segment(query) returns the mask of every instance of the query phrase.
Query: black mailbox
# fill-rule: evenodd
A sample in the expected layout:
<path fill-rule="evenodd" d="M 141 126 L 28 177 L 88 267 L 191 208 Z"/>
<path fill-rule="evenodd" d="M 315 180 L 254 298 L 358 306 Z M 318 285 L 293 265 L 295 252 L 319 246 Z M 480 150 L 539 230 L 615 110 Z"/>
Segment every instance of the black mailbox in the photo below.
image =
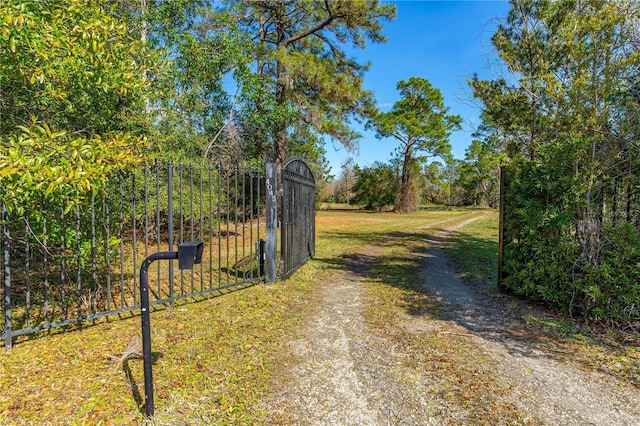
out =
<path fill-rule="evenodd" d="M 202 259 L 203 249 L 203 242 L 197 241 L 188 241 L 181 243 L 178 247 L 178 251 L 179 269 L 184 270 L 188 269 L 189 270 L 193 269 L 193 264 L 200 264 Z"/>

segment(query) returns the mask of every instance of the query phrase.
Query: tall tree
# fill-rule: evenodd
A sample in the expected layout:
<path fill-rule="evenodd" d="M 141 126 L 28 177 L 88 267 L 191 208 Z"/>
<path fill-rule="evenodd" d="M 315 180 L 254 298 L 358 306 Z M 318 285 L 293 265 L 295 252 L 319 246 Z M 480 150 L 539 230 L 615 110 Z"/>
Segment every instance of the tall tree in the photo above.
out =
<path fill-rule="evenodd" d="M 378 0 L 359 0 L 340 2 L 321 0 L 278 0 L 268 1 L 230 2 L 227 9 L 241 28 L 251 34 L 254 45 L 254 54 L 256 77 L 253 104 L 257 115 L 270 118 L 267 128 L 272 129 L 270 137 L 273 147 L 271 154 L 276 163 L 281 164 L 288 152 L 287 133 L 291 131 L 291 125 L 297 121 L 320 134 L 325 134 L 350 147 L 359 136 L 349 126 L 349 121 L 363 116 L 373 105 L 372 94 L 362 88 L 362 77 L 368 66 L 348 57 L 344 49 L 346 43 L 359 48 L 364 48 L 367 41 L 384 42 L 381 21 L 395 17 L 395 6 L 391 4 L 380 4 Z"/>
<path fill-rule="evenodd" d="M 449 115 L 440 91 L 432 86 L 430 82 L 423 78 L 413 77 L 406 81 L 400 81 L 397 85 L 401 97 L 389 112 L 380 112 L 374 115 L 367 124 L 368 128 L 375 130 L 378 138 L 386 138 L 391 137 L 400 142 L 398 153 L 402 163 L 399 191 L 395 204 L 395 209 L 400 212 L 409 212 L 416 211 L 418 206 L 418 198 L 415 186 L 415 176 L 420 173 L 420 166 L 427 161 L 429 157 L 439 156 L 447 159 L 451 157 L 449 138 L 452 131 L 459 128 L 462 121 L 461 117 L 454 115 Z"/>

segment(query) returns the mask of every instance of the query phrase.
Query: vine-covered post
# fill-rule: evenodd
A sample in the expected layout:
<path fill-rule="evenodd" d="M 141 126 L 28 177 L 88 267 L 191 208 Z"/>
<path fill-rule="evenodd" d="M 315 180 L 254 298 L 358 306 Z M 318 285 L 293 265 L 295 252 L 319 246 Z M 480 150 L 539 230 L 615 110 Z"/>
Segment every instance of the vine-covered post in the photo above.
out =
<path fill-rule="evenodd" d="M 265 176 L 266 188 L 265 196 L 266 200 L 266 239 L 265 244 L 266 282 L 275 282 L 276 278 L 277 237 L 277 169 L 275 163 L 267 163 Z"/>

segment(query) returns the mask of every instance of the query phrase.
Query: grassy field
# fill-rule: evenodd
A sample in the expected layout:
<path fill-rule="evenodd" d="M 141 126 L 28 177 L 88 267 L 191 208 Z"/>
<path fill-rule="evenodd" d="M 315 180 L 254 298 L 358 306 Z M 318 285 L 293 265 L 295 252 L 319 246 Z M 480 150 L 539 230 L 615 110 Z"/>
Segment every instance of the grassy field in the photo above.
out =
<path fill-rule="evenodd" d="M 442 313 L 429 297 L 415 288 L 418 264 L 415 252 L 422 249 L 421 235 L 454 225 L 468 218 L 483 215 L 481 219 L 457 231 L 449 250 L 465 276 L 477 285 L 494 285 L 496 214 L 477 210 L 433 207 L 411 215 L 341 211 L 319 212 L 317 216 L 317 238 L 316 257 L 286 281 L 270 285 L 260 284 L 207 300 L 185 303 L 151 313 L 154 362 L 155 424 L 260 424 L 266 408 L 259 404 L 287 365 L 296 361 L 285 343 L 295 338 L 301 324 L 315 309 L 315 292 L 342 271 L 353 253 L 374 245 L 385 245 L 383 255 L 370 273 L 370 295 L 373 307 L 366 314 L 371 325 L 401 340 L 407 337 L 392 329 L 390 318 L 408 305 L 438 317 Z M 36 336 L 15 346 L 11 351 L 0 351 L 0 424 L 141 424 L 144 398 L 142 359 L 115 360 L 140 331 L 140 317 L 134 316 Z M 499 382 L 488 391 L 482 385 L 494 379 L 475 367 L 457 368 L 457 364 L 470 365 L 463 357 L 473 356 L 473 351 L 455 351 L 446 342 L 424 341 L 407 343 L 408 362 L 423 363 L 421 348 L 443 344 L 437 364 L 454 375 L 435 390 L 453 403 L 466 406 L 478 421 L 517 420 L 520 416 L 512 407 L 500 405 L 498 397 L 505 389 Z M 549 339 L 562 337 L 562 319 L 539 323 L 532 314 L 530 322 L 541 330 L 550 329 Z M 637 360 L 637 353 L 623 348 L 615 357 L 601 360 L 602 365 L 624 356 L 631 360 L 621 368 L 628 372 Z M 566 344 L 577 344 L 586 360 L 593 360 L 596 342 L 587 343 L 574 339 Z"/>

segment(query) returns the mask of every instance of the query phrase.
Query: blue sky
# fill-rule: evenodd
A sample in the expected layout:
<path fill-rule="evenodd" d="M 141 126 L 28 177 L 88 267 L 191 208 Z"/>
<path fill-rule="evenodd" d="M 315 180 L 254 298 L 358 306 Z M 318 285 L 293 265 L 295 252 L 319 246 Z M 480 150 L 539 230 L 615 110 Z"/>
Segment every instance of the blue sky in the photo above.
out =
<path fill-rule="evenodd" d="M 397 18 L 393 21 L 384 23 L 384 33 L 388 39 L 387 43 L 377 44 L 369 43 L 366 49 L 349 51 L 361 62 L 371 62 L 371 67 L 365 75 L 365 88 L 374 92 L 379 108 L 388 111 L 398 98 L 396 87 L 398 81 L 416 77 L 426 78 L 442 92 L 446 106 L 450 107 L 450 113 L 460 115 L 463 119 L 463 130 L 451 135 L 452 152 L 455 158 L 464 159 L 465 149 L 470 143 L 473 127 L 478 121 L 480 110 L 475 105 L 465 80 L 476 73 L 482 78 L 490 78 L 489 59 L 495 58 L 490 41 L 498 20 L 505 17 L 510 7 L 506 1 L 405 1 L 393 1 L 397 6 Z M 365 132 L 361 126 L 353 126 L 364 136 L 359 142 L 359 153 L 348 153 L 339 143 L 328 140 L 325 147 L 327 159 L 336 178 L 340 175 L 342 162 L 349 157 L 353 157 L 357 165 L 367 166 L 376 161 L 388 162 L 396 145 L 393 139 L 377 140 L 373 132 Z"/>

